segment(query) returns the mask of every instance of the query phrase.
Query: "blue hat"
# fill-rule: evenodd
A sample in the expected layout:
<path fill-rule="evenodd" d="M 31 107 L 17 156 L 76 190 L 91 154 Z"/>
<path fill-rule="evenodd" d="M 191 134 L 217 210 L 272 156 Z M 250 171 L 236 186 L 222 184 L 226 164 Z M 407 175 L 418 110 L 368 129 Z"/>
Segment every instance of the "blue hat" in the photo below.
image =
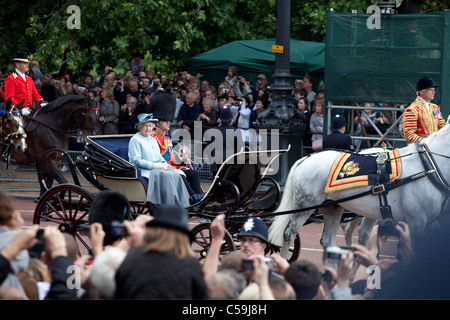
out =
<path fill-rule="evenodd" d="M 244 236 L 253 236 L 258 238 L 262 240 L 267 243 L 268 243 L 268 229 L 265 223 L 261 218 L 255 217 L 249 217 L 244 223 L 241 228 L 239 233 L 239 237 Z"/>
<path fill-rule="evenodd" d="M 228 107 L 223 107 L 221 111 L 220 110 L 220 114 L 219 118 L 221 122 L 227 122 L 232 120 L 233 118 L 231 111 Z"/>
<path fill-rule="evenodd" d="M 137 116 L 138 118 L 138 123 L 136 123 L 135 128 L 138 128 L 139 125 L 148 122 L 152 122 L 157 123 L 158 121 L 158 119 L 153 118 L 153 114 L 152 113 L 148 114 L 146 113 L 142 113 Z"/>

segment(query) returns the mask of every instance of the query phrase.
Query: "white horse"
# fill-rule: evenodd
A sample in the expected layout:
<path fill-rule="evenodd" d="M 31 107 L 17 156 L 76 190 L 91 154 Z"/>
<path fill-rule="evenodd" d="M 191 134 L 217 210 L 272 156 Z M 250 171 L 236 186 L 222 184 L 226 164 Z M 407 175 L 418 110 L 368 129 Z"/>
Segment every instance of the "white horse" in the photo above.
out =
<path fill-rule="evenodd" d="M 287 178 L 284 193 L 279 206 L 275 212 L 280 212 L 320 205 L 329 200 L 338 200 L 370 190 L 371 187 L 361 187 L 328 193 L 324 192 L 330 170 L 336 158 L 341 154 L 337 151 L 330 150 L 317 153 L 304 157 L 296 162 L 291 169 Z M 446 198 L 444 191 L 433 184 L 429 175 L 389 191 L 387 197 L 388 203 L 391 207 L 394 220 L 408 223 L 412 237 L 420 234 L 424 231 L 425 227 L 436 219 Z M 334 205 L 321 208 L 324 219 L 322 242 L 322 247 L 334 246 L 336 242 L 336 235 L 344 208 L 350 211 L 371 219 L 382 220 L 378 196 L 370 194 L 359 198 Z M 281 254 L 285 257 L 289 245 L 314 210 L 302 211 L 292 214 L 282 214 L 275 216 L 274 220 L 269 229 L 269 241 L 273 244 L 281 247 Z M 450 160 L 446 157 L 450 155 L 450 126 L 448 125 L 439 131 L 422 140 L 420 144 L 426 144 L 433 156 L 436 165 L 443 174 L 443 178 L 450 181 Z M 408 177 L 425 171 L 416 144 L 411 144 L 399 150 L 402 163 L 402 173 L 400 178 Z"/>

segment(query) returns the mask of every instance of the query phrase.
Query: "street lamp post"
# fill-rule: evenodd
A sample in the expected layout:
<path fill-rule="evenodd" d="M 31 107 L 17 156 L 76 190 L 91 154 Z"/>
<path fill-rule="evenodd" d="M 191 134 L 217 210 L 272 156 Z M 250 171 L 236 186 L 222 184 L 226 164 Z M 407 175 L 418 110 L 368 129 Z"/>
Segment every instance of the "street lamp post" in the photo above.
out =
<path fill-rule="evenodd" d="M 275 71 L 273 77 L 274 81 L 270 89 L 272 96 L 271 104 L 258 116 L 258 128 L 267 129 L 268 134 L 271 138 L 266 141 L 274 140 L 278 134 L 279 143 L 279 147 L 283 149 L 291 146 L 290 151 L 280 156 L 280 169 L 276 176 L 276 178 L 280 184 L 284 184 L 290 169 L 296 160 L 302 156 L 302 137 L 306 129 L 306 122 L 304 114 L 297 109 L 296 102 L 292 94 L 293 87 L 290 82 L 291 75 L 290 68 L 290 0 L 277 0 L 277 9 L 276 44 L 283 48 L 282 53 L 275 53 Z"/>

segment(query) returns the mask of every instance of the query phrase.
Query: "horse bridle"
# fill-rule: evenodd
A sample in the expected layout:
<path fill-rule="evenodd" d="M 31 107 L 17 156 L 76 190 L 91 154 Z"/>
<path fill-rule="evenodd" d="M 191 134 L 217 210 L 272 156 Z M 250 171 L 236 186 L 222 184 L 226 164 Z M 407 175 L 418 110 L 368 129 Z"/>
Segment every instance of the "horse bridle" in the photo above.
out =
<path fill-rule="evenodd" d="M 8 112 L 5 108 L 0 111 L 0 135 L 4 143 L 7 143 L 7 146 L 5 150 L 5 154 L 9 149 L 12 141 L 24 138 L 26 138 L 26 134 L 23 129 L 23 125 L 19 115 L 20 114 L 15 105 L 11 105 L 10 109 Z M 10 114 L 18 126 L 19 130 L 17 131 L 12 131 L 8 123 L 8 119 L 6 119 L 6 114 Z M 6 125 L 7 132 L 3 131 L 3 126 L 4 122 Z M 14 115 L 15 112 L 18 115 Z M 22 131 L 20 131 L 20 128 L 22 128 Z"/>
<path fill-rule="evenodd" d="M 437 188 L 441 190 L 448 196 L 450 196 L 450 186 L 441 172 L 435 160 L 434 159 L 433 154 L 425 143 L 418 143 L 416 144 L 420 158 L 425 169 L 432 172 L 431 177 L 432 182 Z M 437 155 L 449 158 L 449 157 L 439 154 L 435 154 Z"/>

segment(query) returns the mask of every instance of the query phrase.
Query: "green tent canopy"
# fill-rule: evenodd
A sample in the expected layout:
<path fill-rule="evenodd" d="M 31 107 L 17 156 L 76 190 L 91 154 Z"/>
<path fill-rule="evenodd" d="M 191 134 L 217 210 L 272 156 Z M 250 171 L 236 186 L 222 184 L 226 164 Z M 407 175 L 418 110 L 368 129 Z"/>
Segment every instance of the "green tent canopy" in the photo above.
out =
<path fill-rule="evenodd" d="M 199 73 L 202 74 L 202 79 L 208 80 L 210 84 L 216 87 L 225 79 L 229 67 L 233 65 L 237 67 L 239 75 L 243 76 L 254 85 L 258 74 L 265 74 L 268 80 L 269 86 L 273 81 L 272 77 L 275 69 L 275 57 L 276 53 L 272 52 L 272 45 L 276 45 L 276 39 L 262 39 L 260 40 L 246 40 L 234 41 L 191 58 L 190 63 L 189 73 L 194 76 Z M 291 63 L 290 68 L 291 78 L 291 82 L 298 78 L 303 78 L 307 72 L 312 76 L 315 81 L 315 86 L 318 86 L 319 81 L 323 79 L 325 67 L 325 43 L 312 42 L 296 40 L 290 40 L 290 57 Z"/>

